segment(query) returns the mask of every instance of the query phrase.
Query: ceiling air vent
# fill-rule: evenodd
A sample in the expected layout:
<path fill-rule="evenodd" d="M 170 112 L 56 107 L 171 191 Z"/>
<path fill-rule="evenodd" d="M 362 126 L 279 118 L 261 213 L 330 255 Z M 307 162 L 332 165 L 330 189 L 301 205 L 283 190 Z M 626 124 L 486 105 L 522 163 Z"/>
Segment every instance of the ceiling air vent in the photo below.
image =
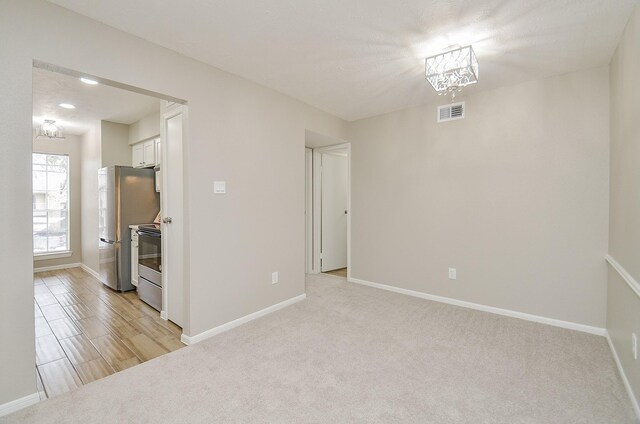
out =
<path fill-rule="evenodd" d="M 438 107 L 437 112 L 438 113 L 437 120 L 439 122 L 444 122 L 453 120 L 462 119 L 465 117 L 465 102 L 460 102 L 458 103 L 454 103 L 447 105 Z"/>

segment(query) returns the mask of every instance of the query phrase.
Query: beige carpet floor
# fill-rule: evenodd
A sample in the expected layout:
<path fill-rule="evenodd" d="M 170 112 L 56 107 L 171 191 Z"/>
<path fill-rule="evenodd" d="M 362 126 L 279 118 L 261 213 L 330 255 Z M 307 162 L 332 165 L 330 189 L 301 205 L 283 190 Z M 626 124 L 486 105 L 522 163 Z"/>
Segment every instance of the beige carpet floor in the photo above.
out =
<path fill-rule="evenodd" d="M 582 333 L 432 302 L 347 283 L 335 276 L 309 276 L 307 282 L 308 300 L 190 347 L 171 353 L 33 406 L 0 420 L 9 423 L 392 423 L 633 423 L 633 412 L 605 339 Z"/>

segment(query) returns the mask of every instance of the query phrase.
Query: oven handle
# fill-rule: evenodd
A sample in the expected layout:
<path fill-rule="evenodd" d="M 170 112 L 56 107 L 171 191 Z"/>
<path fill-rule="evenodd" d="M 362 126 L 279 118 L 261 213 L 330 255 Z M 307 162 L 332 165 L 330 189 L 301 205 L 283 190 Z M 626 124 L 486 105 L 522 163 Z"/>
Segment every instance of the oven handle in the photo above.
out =
<path fill-rule="evenodd" d="M 148 237 L 161 238 L 161 234 L 159 234 L 151 232 L 147 232 L 140 230 L 137 231 L 137 232 L 139 236 L 144 236 Z"/>

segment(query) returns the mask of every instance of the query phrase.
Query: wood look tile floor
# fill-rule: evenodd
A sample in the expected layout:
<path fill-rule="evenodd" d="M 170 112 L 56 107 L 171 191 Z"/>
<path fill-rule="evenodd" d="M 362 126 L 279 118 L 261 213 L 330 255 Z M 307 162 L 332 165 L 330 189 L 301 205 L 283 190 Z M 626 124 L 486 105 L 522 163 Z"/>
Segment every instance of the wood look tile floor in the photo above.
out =
<path fill-rule="evenodd" d="M 322 272 L 325 274 L 327 274 L 347 278 L 347 268 L 340 268 L 342 269 L 338 269 L 330 271 Z"/>
<path fill-rule="evenodd" d="M 135 292 L 120 293 L 112 290 L 80 268 L 34 273 L 36 356 L 36 375 L 39 391 L 47 397 L 52 397 L 164 354 L 185 347 L 180 341 L 181 328 L 170 322 L 161 319 L 158 312 L 139 300 Z"/>

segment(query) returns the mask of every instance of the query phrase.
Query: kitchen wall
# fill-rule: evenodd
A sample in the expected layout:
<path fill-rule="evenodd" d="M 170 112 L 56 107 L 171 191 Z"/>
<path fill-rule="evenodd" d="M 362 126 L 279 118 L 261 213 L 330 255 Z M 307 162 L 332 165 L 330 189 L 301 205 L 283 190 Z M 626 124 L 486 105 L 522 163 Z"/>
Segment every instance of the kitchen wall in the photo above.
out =
<path fill-rule="evenodd" d="M 84 265 L 97 273 L 99 272 L 98 229 L 98 187 L 97 170 L 101 168 L 102 164 L 101 151 L 101 123 L 97 122 L 82 136 L 81 147 L 81 167 L 82 189 L 81 193 L 82 217 L 81 228 L 82 226 L 82 237 L 81 241 L 82 251 L 82 257 Z"/>
<path fill-rule="evenodd" d="M 611 101 L 611 166 L 609 248 L 609 253 L 626 271 L 636 281 L 636 287 L 640 289 L 637 283 L 640 279 L 640 100 L 640 87 L 637 79 L 640 72 L 640 7 L 636 7 L 610 65 Z M 607 306 L 607 329 L 638 402 L 640 402 L 640 366 L 633 358 L 631 348 L 631 335 L 634 331 L 640 337 L 640 298 L 616 270 L 610 268 L 609 272 Z"/>
<path fill-rule="evenodd" d="M 131 166 L 132 162 L 132 155 L 131 148 L 128 143 L 129 139 L 129 125 L 121 124 L 103 120 L 101 123 L 101 153 L 102 167 L 117 165 L 127 166 Z"/>
<path fill-rule="evenodd" d="M 143 133 L 153 127 L 149 122 L 143 122 L 150 117 L 146 117 L 131 126 L 102 120 L 83 136 L 82 147 L 82 176 L 84 183 L 81 197 L 84 214 L 82 220 L 83 233 L 81 246 L 84 265 L 99 273 L 98 228 L 98 202 L 97 171 L 102 167 L 116 165 L 131 166 L 132 152 L 129 143 L 131 128 L 135 128 L 136 134 Z M 159 112 L 153 115 L 159 120 Z M 142 123 L 142 132 L 140 132 L 140 123 Z M 159 123 L 155 126 L 159 128 Z"/>
<path fill-rule="evenodd" d="M 98 228 L 98 198 L 97 171 L 102 167 L 116 165 L 131 166 L 132 156 L 131 146 L 129 144 L 131 129 L 135 127 L 136 134 L 140 134 L 153 129 L 148 116 L 130 126 L 103 120 L 96 123 L 93 128 L 82 136 L 82 171 L 83 187 L 81 195 L 83 212 L 82 223 L 82 256 L 84 265 L 99 273 Z M 159 112 L 153 115 L 159 120 Z M 159 128 L 159 121 L 155 127 Z"/>
<path fill-rule="evenodd" d="M 352 277 L 445 297 L 603 328 L 606 316 L 606 267 L 603 260 L 608 245 L 609 123 L 608 96 L 608 67 L 603 67 L 478 93 L 461 99 L 466 101 L 466 119 L 437 124 L 435 105 L 414 108 L 354 122 L 349 129 L 348 139 L 352 144 Z M 448 267 L 457 268 L 457 280 L 448 280 Z"/>
<path fill-rule="evenodd" d="M 9 381 L 13 384 L 0 384 L 0 404 L 35 393 L 31 220 L 31 145 L 23 141 L 31 139 L 32 60 L 36 59 L 189 101 L 188 139 L 185 148 L 186 209 L 190 230 L 185 235 L 190 261 L 186 274 L 191 310 L 186 335 L 193 335 L 304 293 L 304 145 L 305 129 L 341 138 L 346 137 L 346 122 L 272 90 L 183 56 L 41 0 L 0 0 L 0 39 L 12 41 L 0 44 L 0 82 L 0 111 L 6 123 L 0 127 L 0 199 L 0 229 L 3 235 L 0 245 L 0 264 L 3 274 L 3 294 L 0 298 L 0 339 L 12 342 L 0 344 L 0 381 Z M 213 197 L 212 182 L 218 179 L 227 180 L 227 194 Z M 82 157 L 96 160 L 101 152 L 83 144 Z M 94 216 L 97 203 L 83 201 L 83 216 Z M 83 176 L 88 175 L 87 181 L 96 181 L 88 163 L 83 161 Z M 98 238 L 83 231 L 83 249 Z M 280 284 L 271 285 L 272 271 L 280 271 Z M 65 31 L 52 30 L 51 21 Z"/>
<path fill-rule="evenodd" d="M 120 165 L 131 166 L 131 149 L 129 142 L 130 126 L 108 121 L 100 121 L 95 127 L 81 136 L 66 135 L 66 139 L 53 141 L 40 139 L 34 139 L 33 146 L 34 152 L 69 154 L 70 158 L 70 201 L 70 227 L 72 256 L 65 258 L 43 260 L 39 259 L 34 261 L 34 268 L 40 268 L 70 264 L 84 263 L 87 267 L 99 272 L 99 255 L 97 242 L 98 238 L 97 199 L 97 170 L 103 166 Z M 159 111 L 155 116 L 159 121 Z M 81 186 L 81 180 L 85 182 L 85 186 Z M 146 129 L 151 128 L 147 122 Z"/>
<path fill-rule="evenodd" d="M 128 140 L 129 144 L 133 144 L 156 137 L 160 135 L 160 112 L 158 111 L 144 117 L 129 126 Z"/>
<path fill-rule="evenodd" d="M 69 257 L 54 259 L 42 259 L 34 260 L 33 268 L 44 268 L 54 266 L 59 266 L 69 264 L 78 264 L 82 262 L 81 234 L 81 140 L 79 136 L 67 134 L 65 140 L 59 140 L 41 139 L 34 138 L 33 143 L 33 152 L 40 153 L 65 154 L 69 155 L 69 219 L 70 243 L 69 248 L 73 254 Z"/>

